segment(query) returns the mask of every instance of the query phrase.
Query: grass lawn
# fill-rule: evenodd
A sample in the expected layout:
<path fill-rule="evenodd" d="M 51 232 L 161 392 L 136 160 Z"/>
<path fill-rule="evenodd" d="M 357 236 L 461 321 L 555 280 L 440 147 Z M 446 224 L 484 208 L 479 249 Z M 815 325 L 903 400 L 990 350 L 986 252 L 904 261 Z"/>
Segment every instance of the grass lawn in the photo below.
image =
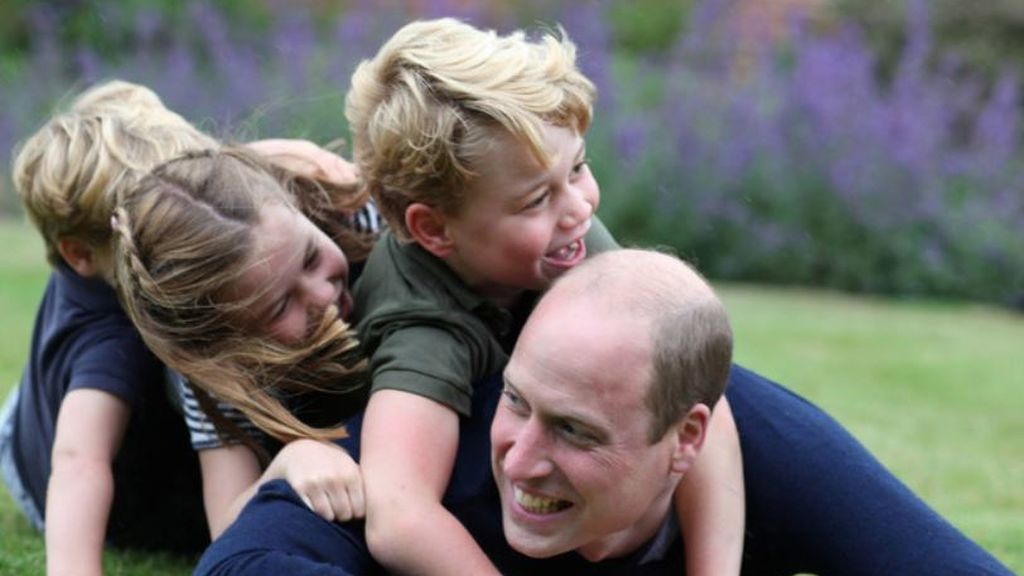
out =
<path fill-rule="evenodd" d="M 718 287 L 732 315 L 737 336 L 737 361 L 807 396 L 842 422 L 906 483 L 947 518 L 1016 571 L 1024 572 L 1024 405 L 1024 364 L 1017 358 L 1024 339 L 1024 315 L 976 305 L 865 298 L 818 291 L 730 285 Z M 0 395 L 4 395 L 20 375 L 38 299 L 48 273 L 35 232 L 25 225 L 0 222 L 0 315 L 9 327 L 0 338 Z M 44 575 L 43 543 L 22 518 L 4 490 L 0 491 L 0 575 Z M 109 553 L 105 561 L 108 575 L 184 575 L 191 572 L 187 561 L 151 555 Z"/>

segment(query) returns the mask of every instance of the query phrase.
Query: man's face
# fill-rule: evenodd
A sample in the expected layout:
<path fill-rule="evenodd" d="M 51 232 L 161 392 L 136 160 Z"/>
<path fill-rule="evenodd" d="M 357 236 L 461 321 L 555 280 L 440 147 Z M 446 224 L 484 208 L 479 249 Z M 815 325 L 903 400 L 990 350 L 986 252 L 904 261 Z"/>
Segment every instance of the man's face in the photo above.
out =
<path fill-rule="evenodd" d="M 598 313 L 591 306 L 549 293 L 522 334 L 505 373 L 505 388 L 491 430 L 493 472 L 501 498 L 505 535 L 512 547 L 531 557 L 547 557 L 575 549 L 591 561 L 627 554 L 652 537 L 669 511 L 671 496 L 680 475 L 672 470 L 672 457 L 680 442 L 672 431 L 653 445 L 648 437 L 651 415 L 644 402 L 650 376 L 650 336 L 647 324 L 619 313 Z"/>

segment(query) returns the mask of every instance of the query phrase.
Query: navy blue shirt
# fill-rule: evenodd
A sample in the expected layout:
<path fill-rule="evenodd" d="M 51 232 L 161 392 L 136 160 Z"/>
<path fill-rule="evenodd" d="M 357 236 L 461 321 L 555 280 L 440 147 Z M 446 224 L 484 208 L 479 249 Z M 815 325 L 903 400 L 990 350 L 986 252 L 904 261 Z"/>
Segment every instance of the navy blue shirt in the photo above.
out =
<path fill-rule="evenodd" d="M 79 389 L 99 389 L 125 401 L 133 412 L 114 466 L 115 499 L 107 536 L 120 543 L 122 531 L 127 543 L 144 532 L 138 522 L 151 523 L 161 516 L 158 502 L 179 499 L 171 519 L 188 524 L 176 527 L 182 531 L 196 532 L 195 524 L 203 518 L 197 459 L 189 447 L 185 426 L 168 401 L 163 366 L 147 348 L 120 306 L 113 288 L 101 280 L 81 277 L 65 266 L 58 266 L 50 276 L 35 322 L 27 364 L 20 383 L 19 402 L 14 414 L 13 459 L 25 488 L 45 518 L 46 489 L 51 470 L 51 455 L 59 409 L 67 393 Z M 184 548 L 195 549 L 207 536 L 199 529 L 200 535 Z M 145 510 L 155 518 L 151 522 L 142 515 Z"/>

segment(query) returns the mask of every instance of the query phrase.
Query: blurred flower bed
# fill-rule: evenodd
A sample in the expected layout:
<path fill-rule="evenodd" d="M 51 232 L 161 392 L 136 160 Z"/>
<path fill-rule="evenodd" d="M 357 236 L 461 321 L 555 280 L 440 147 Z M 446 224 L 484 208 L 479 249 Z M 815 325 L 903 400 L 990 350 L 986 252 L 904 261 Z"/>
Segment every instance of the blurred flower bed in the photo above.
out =
<path fill-rule="evenodd" d="M 99 3 L 94 8 L 105 42 L 70 42 L 60 3 L 29 7 L 28 52 L 19 60 L 0 60 L 0 146 L 6 151 L 36 128 L 62 99 L 99 79 L 120 77 L 152 86 L 170 106 L 218 137 L 241 140 L 264 136 L 298 136 L 324 142 L 346 137 L 342 98 L 352 69 L 398 27 L 412 18 L 452 15 L 501 30 L 560 23 L 579 46 L 581 65 L 600 87 L 600 99 L 587 151 L 603 191 L 602 217 L 625 242 L 671 246 L 713 278 L 827 286 L 851 291 L 964 298 L 1024 305 L 1024 177 L 1020 81 L 1012 68 L 981 74 L 955 54 L 938 48 L 932 38 L 926 0 L 909 0 L 903 44 L 887 74 L 879 74 L 879 58 L 856 25 L 840 18 L 788 17 L 763 42 L 755 29 L 737 26 L 736 0 L 699 0 L 687 11 L 669 7 L 658 13 L 677 19 L 644 42 L 630 42 L 629 27 L 662 25 L 620 3 L 593 1 L 553 9 L 541 3 L 475 3 L 463 1 L 349 2 L 340 10 L 314 2 L 268 2 L 253 14 L 241 3 L 182 3 L 172 10 Z M 15 211 L 14 195 L 5 190 L 0 210 Z"/>

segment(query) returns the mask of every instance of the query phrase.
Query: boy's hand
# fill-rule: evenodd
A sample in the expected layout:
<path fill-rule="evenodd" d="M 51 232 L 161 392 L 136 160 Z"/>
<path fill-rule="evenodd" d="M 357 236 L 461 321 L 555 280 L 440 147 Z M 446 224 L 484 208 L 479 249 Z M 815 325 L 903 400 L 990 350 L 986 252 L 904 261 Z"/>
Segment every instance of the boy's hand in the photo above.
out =
<path fill-rule="evenodd" d="M 274 458 L 263 477 L 265 481 L 274 478 L 285 478 L 311 510 L 327 520 L 342 522 L 365 517 L 365 505 L 362 480 L 359 466 L 346 451 L 334 444 L 312 440 L 304 439 L 290 442 Z"/>
<path fill-rule="evenodd" d="M 358 181 L 358 173 L 355 166 L 338 155 L 323 148 L 308 140 L 292 139 L 267 139 L 248 143 L 248 147 L 273 163 L 300 175 L 340 185 L 349 185 Z"/>

